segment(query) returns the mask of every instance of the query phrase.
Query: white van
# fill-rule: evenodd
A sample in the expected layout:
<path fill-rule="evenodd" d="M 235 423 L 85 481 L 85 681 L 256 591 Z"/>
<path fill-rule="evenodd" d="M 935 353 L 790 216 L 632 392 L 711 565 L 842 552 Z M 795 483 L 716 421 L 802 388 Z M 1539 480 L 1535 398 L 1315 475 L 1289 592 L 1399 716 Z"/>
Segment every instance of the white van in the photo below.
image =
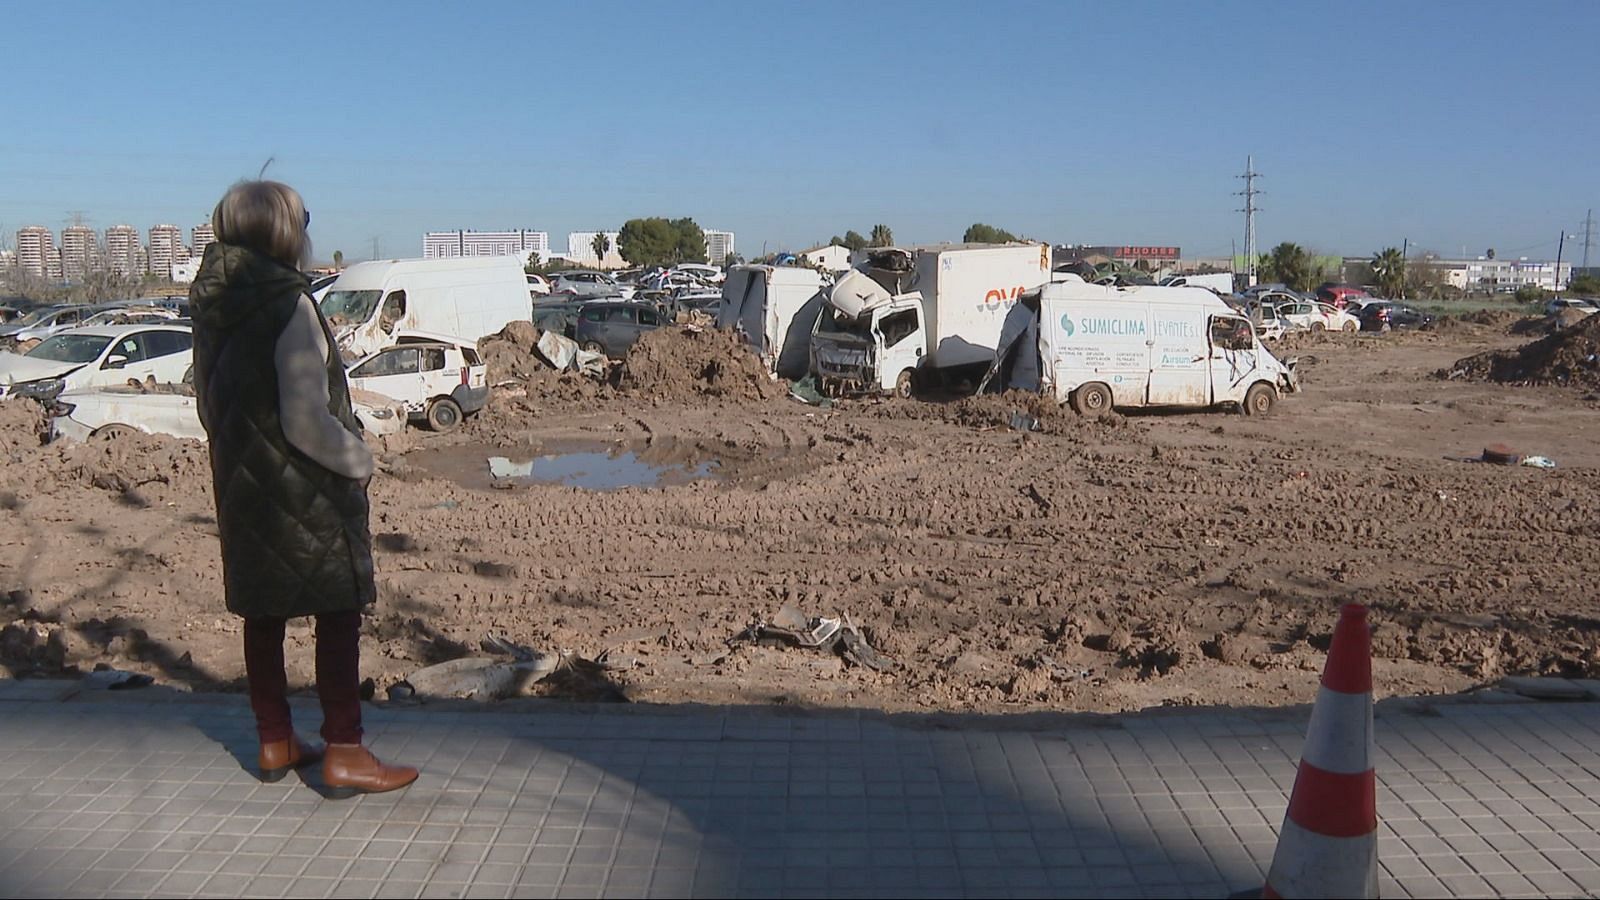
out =
<path fill-rule="evenodd" d="M 738 265 L 730 269 L 723 285 L 715 322 L 717 329 L 739 330 L 770 372 L 791 380 L 803 379 L 808 371 L 811 335 L 823 307 L 823 278 L 815 269 L 759 265 Z"/>
<path fill-rule="evenodd" d="M 474 342 L 501 329 L 512 321 L 531 321 L 532 303 L 523 267 L 515 256 L 467 258 L 386 260 L 357 263 L 344 270 L 320 300 L 320 307 L 333 329 L 342 355 L 347 361 L 365 356 L 394 343 L 398 331 L 422 331 Z"/>
<path fill-rule="evenodd" d="M 1117 407 L 1205 407 L 1231 404 L 1254 416 L 1269 412 L 1281 394 L 1298 390 L 1293 361 L 1282 363 L 1263 347 L 1250 323 L 1209 290 L 1187 287 L 1132 286 L 1120 287 L 1087 284 L 1074 276 L 1068 281 L 1050 283 L 1024 296 L 1008 316 L 996 370 L 1002 387 L 1043 390 L 1083 414 L 1095 414 Z"/>

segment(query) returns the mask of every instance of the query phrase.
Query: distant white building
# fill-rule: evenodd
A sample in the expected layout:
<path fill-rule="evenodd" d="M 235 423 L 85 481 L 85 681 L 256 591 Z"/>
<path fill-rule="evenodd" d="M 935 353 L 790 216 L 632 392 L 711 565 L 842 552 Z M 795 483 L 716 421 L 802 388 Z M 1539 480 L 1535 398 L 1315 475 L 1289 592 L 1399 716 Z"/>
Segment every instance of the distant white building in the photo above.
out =
<path fill-rule="evenodd" d="M 201 259 L 197 257 L 183 262 L 173 264 L 169 270 L 170 279 L 176 283 L 185 284 L 192 283 L 197 276 L 201 263 Z"/>
<path fill-rule="evenodd" d="M 842 272 L 851 268 L 850 260 L 851 254 L 849 248 L 839 245 L 824 245 L 803 251 L 799 255 L 808 265 L 815 266 L 820 265 L 827 270 L 833 272 Z"/>
<path fill-rule="evenodd" d="M 188 261 L 188 250 L 183 242 L 181 229 L 175 224 L 158 224 L 149 229 L 148 251 L 149 271 L 153 274 L 163 277 L 171 277 L 172 267 Z"/>
<path fill-rule="evenodd" d="M 214 229 L 210 223 L 203 223 L 191 227 L 191 246 L 190 255 L 192 259 L 197 260 L 202 259 L 207 246 L 215 241 Z"/>
<path fill-rule="evenodd" d="M 138 230 L 131 225 L 120 224 L 106 228 L 105 235 L 106 258 L 109 269 L 116 275 L 123 276 L 141 275 L 145 272 L 141 257 L 142 249 Z"/>
<path fill-rule="evenodd" d="M 79 224 L 66 227 L 62 232 L 62 241 L 60 250 L 63 278 L 69 282 L 76 282 L 100 267 L 100 254 L 98 236 L 93 228 Z"/>
<path fill-rule="evenodd" d="M 729 257 L 735 255 L 735 237 L 732 231 L 704 230 L 706 242 L 708 261 L 714 265 L 723 265 Z"/>
<path fill-rule="evenodd" d="M 600 232 L 569 232 L 568 239 L 567 257 L 580 265 L 608 269 L 623 268 L 626 264 L 617 246 L 619 232 L 614 231 Z M 597 236 L 602 233 L 608 238 L 608 249 L 603 259 L 595 253 L 593 244 Z"/>
<path fill-rule="evenodd" d="M 457 230 L 426 233 L 423 238 L 423 257 L 427 259 L 444 258 L 493 256 L 518 256 L 526 260 L 531 253 L 538 253 L 541 259 L 547 259 L 550 250 L 548 232 L 530 230 L 486 231 Z"/>
<path fill-rule="evenodd" d="M 1565 289 L 1572 278 L 1572 263 L 1562 260 L 1558 272 L 1556 262 L 1547 260 L 1513 259 L 1493 259 L 1479 257 L 1474 259 L 1431 259 L 1430 263 L 1444 269 L 1450 285 L 1469 291 L 1512 292 L 1525 287 L 1535 287 L 1551 292 Z"/>
<path fill-rule="evenodd" d="M 46 227 L 34 225 L 24 227 L 18 230 L 16 238 L 17 265 L 21 270 L 39 277 L 57 279 L 61 277 L 58 253 L 56 249 L 53 232 Z"/>

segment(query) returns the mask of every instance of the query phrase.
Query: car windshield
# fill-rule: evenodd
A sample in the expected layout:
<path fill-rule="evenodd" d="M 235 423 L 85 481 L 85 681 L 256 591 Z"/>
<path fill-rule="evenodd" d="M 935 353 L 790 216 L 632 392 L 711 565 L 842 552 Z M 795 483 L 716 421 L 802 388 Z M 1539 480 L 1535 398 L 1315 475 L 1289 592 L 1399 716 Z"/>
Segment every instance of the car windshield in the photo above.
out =
<path fill-rule="evenodd" d="M 45 340 L 24 355 L 30 358 L 59 362 L 74 363 L 87 363 L 96 360 L 112 339 L 102 336 L 75 334 L 61 334 Z"/>
<path fill-rule="evenodd" d="M 24 327 L 36 325 L 45 320 L 46 318 L 59 310 L 48 308 L 43 308 L 32 312 L 16 320 L 13 324 Z"/>
<path fill-rule="evenodd" d="M 323 297 L 320 306 L 324 316 L 334 325 L 361 323 L 370 319 L 382 294 L 381 290 L 341 290 L 330 291 Z"/>

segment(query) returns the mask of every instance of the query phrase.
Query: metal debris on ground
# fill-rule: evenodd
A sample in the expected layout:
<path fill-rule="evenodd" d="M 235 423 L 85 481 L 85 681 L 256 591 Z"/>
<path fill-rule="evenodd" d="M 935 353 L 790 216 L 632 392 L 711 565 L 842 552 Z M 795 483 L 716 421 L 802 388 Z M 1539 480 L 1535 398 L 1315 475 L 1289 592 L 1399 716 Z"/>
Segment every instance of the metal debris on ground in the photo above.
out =
<path fill-rule="evenodd" d="M 416 671 L 404 682 L 416 697 L 497 700 L 524 694 L 529 686 L 543 680 L 555 671 L 563 660 L 557 654 L 542 654 L 494 635 L 483 638 L 481 646 L 489 652 L 513 657 L 510 662 L 484 657 L 469 657 L 447 661 Z M 405 691 L 399 698 L 392 687 L 389 693 L 392 699 L 405 699 Z"/>
<path fill-rule="evenodd" d="M 748 642 L 763 646 L 791 647 L 836 653 L 848 662 L 877 671 L 885 671 L 894 667 L 894 662 L 873 649 L 862 631 L 852 622 L 847 614 L 836 618 L 812 617 L 786 603 L 769 621 L 757 622 L 731 639 L 729 643 Z"/>
<path fill-rule="evenodd" d="M 151 675 L 120 670 L 108 667 L 98 668 L 87 674 L 82 679 L 84 687 L 96 689 L 115 690 L 125 690 L 145 687 L 154 683 L 154 679 Z"/>
<path fill-rule="evenodd" d="M 806 377 L 791 384 L 789 394 L 792 398 L 813 406 L 821 408 L 832 408 L 832 400 L 823 395 L 818 388 L 816 379 L 814 375 L 807 375 Z"/>
<path fill-rule="evenodd" d="M 1011 414 L 1009 420 L 1009 427 L 1014 431 L 1036 432 L 1041 430 L 1041 425 L 1038 418 L 1014 409 Z"/>
<path fill-rule="evenodd" d="M 1545 469 L 1551 469 L 1556 468 L 1556 463 L 1552 460 L 1543 456 L 1535 455 L 1524 457 L 1519 465 Z"/>

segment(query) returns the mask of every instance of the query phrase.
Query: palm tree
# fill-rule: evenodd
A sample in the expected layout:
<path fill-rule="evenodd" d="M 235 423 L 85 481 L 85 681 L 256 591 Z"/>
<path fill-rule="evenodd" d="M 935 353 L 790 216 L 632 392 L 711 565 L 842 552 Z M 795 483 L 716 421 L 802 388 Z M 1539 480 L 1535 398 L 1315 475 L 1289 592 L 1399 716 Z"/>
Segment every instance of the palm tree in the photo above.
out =
<path fill-rule="evenodd" d="M 610 251 L 612 244 L 608 235 L 602 232 L 596 234 L 591 243 L 591 247 L 595 252 L 597 259 L 597 266 L 602 265 L 608 252 Z"/>
<path fill-rule="evenodd" d="M 343 252 L 337 249 L 333 254 L 333 264 L 335 269 L 343 270 Z"/>
<path fill-rule="evenodd" d="M 884 224 L 877 224 L 872 227 L 870 234 L 870 241 L 869 246 L 876 247 L 889 247 L 893 245 L 893 237 L 891 228 Z"/>
<path fill-rule="evenodd" d="M 1374 253 L 1371 265 L 1381 294 L 1386 297 L 1403 299 L 1406 273 L 1406 261 L 1399 248 L 1389 247 Z"/>

